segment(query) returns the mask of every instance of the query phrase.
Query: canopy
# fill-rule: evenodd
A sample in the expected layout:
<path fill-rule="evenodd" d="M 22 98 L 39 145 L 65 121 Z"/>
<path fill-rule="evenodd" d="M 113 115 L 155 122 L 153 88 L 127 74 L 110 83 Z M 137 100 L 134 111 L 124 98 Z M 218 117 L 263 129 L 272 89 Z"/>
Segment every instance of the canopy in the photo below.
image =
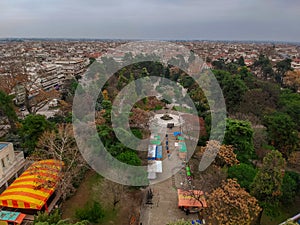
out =
<path fill-rule="evenodd" d="M 158 160 L 162 159 L 163 156 L 162 153 L 163 155 L 162 150 L 162 146 L 157 146 L 156 149 L 156 159 Z"/>
<path fill-rule="evenodd" d="M 148 167 L 147 171 L 149 172 L 147 173 L 162 173 L 162 161 L 149 161 Z"/>
<path fill-rule="evenodd" d="M 178 140 L 179 140 L 183 141 L 184 139 L 184 137 L 180 136 L 178 136 Z"/>
<path fill-rule="evenodd" d="M 185 142 L 180 142 L 178 143 L 180 147 L 179 149 L 179 152 L 187 152 L 187 148 Z"/>
<path fill-rule="evenodd" d="M 160 145 L 161 141 L 159 140 L 150 140 L 150 143 L 153 145 Z"/>
<path fill-rule="evenodd" d="M 203 191 L 197 190 L 186 190 L 178 189 L 178 207 L 182 207 L 180 206 L 187 207 L 207 207 L 207 204 L 204 195 Z"/>
<path fill-rule="evenodd" d="M 174 135 L 175 136 L 181 135 L 181 132 L 175 132 L 173 133 Z"/>
<path fill-rule="evenodd" d="M 54 192 L 56 187 L 59 180 L 59 174 L 62 168 L 63 162 L 56 160 L 43 160 L 34 163 L 18 178 L 0 195 L 0 206 L 14 208 L 32 209 L 41 210 L 49 198 Z"/>
<path fill-rule="evenodd" d="M 148 148 L 148 160 L 155 160 L 156 152 L 156 145 L 149 145 Z"/>
<path fill-rule="evenodd" d="M 13 212 L 2 210 L 1 209 L 0 216 L 0 221 L 4 221 L 11 222 L 18 224 L 21 224 L 26 215 L 19 212 Z"/>

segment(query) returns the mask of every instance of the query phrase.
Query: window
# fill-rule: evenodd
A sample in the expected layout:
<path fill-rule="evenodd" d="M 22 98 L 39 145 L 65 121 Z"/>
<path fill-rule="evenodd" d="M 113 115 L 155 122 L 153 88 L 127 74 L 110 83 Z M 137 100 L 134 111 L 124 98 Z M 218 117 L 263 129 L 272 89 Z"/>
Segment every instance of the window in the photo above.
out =
<path fill-rule="evenodd" d="M 3 168 L 5 168 L 5 164 L 4 159 L 1 159 L 1 163 Z"/>
<path fill-rule="evenodd" d="M 6 159 L 9 164 L 10 164 L 10 162 L 9 155 L 6 155 Z"/>

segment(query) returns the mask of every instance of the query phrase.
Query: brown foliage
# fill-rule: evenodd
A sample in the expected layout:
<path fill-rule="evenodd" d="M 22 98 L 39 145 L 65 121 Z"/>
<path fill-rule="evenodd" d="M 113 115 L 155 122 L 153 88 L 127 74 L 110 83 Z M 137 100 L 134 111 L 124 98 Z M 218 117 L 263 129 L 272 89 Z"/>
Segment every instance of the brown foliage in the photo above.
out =
<path fill-rule="evenodd" d="M 149 125 L 150 113 L 143 110 L 139 108 L 133 108 L 132 111 L 132 115 L 130 117 L 129 122 L 131 127 L 138 128 L 143 128 L 143 129 L 148 127 Z"/>
<path fill-rule="evenodd" d="M 214 155 L 216 154 L 215 164 L 221 167 L 226 166 L 232 166 L 238 164 L 239 164 L 239 162 L 236 157 L 236 155 L 234 152 L 234 147 L 230 145 L 219 145 L 221 144 L 217 141 L 213 140 L 209 141 L 208 141 L 206 146 L 205 147 L 201 147 L 200 151 L 202 155 L 203 154 L 205 150 L 206 151 L 211 154 Z"/>
<path fill-rule="evenodd" d="M 258 201 L 242 188 L 240 186 L 237 181 L 232 179 L 228 179 L 227 181 L 222 183 L 222 186 L 214 190 L 208 197 L 208 210 L 210 217 L 210 224 L 234 225 L 238 224 L 245 225 L 250 225 L 256 218 L 261 210 L 258 204 Z"/>
<path fill-rule="evenodd" d="M 300 70 L 295 70 L 297 71 L 289 71 L 285 74 L 284 81 L 285 85 L 286 85 L 293 88 L 297 91 L 300 91 Z"/>

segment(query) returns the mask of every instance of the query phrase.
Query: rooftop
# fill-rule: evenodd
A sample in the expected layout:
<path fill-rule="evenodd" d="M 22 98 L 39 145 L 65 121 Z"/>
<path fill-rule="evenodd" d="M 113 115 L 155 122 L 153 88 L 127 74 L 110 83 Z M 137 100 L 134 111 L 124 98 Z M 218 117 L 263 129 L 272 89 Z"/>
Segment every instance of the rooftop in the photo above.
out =
<path fill-rule="evenodd" d="M 0 151 L 6 147 L 9 145 L 6 143 L 0 143 Z"/>

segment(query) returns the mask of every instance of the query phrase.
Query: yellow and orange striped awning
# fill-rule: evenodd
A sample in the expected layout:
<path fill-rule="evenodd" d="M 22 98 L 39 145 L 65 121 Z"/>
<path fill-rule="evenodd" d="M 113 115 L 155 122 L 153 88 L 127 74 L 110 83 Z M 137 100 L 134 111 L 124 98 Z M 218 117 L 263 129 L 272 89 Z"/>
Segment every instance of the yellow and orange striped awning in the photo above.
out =
<path fill-rule="evenodd" d="M 14 208 L 33 209 L 40 210 L 44 206 L 46 202 L 53 193 L 58 183 L 63 163 L 58 160 L 43 160 L 34 163 L 18 178 L 0 195 L 0 206 Z"/>

